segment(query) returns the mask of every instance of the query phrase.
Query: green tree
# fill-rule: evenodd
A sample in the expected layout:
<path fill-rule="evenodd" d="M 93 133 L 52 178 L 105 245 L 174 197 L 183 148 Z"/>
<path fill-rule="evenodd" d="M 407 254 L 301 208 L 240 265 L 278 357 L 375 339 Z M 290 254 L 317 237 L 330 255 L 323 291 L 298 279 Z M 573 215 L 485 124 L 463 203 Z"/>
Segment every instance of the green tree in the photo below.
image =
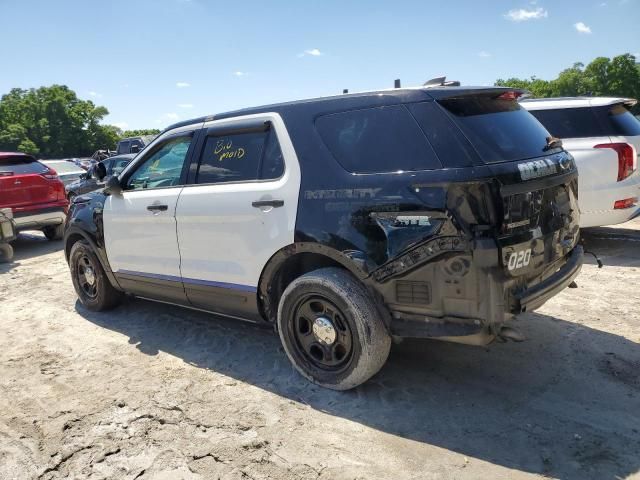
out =
<path fill-rule="evenodd" d="M 135 137 L 139 136 L 152 135 L 157 135 L 161 132 L 160 131 L 159 129 L 139 129 L 135 130 L 125 130 L 122 134 L 121 138 Z"/>

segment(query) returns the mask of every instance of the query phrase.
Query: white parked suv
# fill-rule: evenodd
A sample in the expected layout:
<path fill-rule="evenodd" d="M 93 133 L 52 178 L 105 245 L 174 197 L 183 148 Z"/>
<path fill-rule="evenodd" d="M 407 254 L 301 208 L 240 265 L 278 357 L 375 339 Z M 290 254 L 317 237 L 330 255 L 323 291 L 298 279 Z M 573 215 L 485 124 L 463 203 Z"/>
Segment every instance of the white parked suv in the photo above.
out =
<path fill-rule="evenodd" d="M 623 223 L 639 214 L 638 198 L 640 194 L 640 173 L 638 169 L 638 155 L 640 151 L 640 122 L 628 110 L 636 104 L 634 99 L 600 97 L 573 97 L 569 98 L 526 99 L 520 103 L 536 117 L 552 135 L 562 140 L 563 147 L 573 155 L 579 171 L 579 204 L 581 212 L 581 228 Z"/>

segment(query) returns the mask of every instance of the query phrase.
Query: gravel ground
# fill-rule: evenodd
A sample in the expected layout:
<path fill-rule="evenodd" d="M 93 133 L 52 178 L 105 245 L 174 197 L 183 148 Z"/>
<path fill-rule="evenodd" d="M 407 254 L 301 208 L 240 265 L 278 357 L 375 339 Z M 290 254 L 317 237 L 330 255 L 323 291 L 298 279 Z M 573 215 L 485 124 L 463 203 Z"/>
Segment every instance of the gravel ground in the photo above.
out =
<path fill-rule="evenodd" d="M 388 364 L 367 384 L 347 393 L 324 390 L 305 381 L 290 367 L 277 338 L 270 329 L 140 300 L 130 300 L 111 313 L 89 313 L 77 303 L 59 241 L 51 244 L 38 234 L 24 235 L 16 242 L 16 261 L 0 267 L 0 478 L 149 479 L 454 479 L 547 477 L 569 479 L 640 478 L 640 219 L 620 226 L 584 232 L 589 247 L 601 255 L 607 266 L 599 271 L 589 258 L 578 280 L 579 288 L 565 290 L 537 312 L 523 316 L 515 323 L 529 339 L 523 343 L 494 344 L 484 348 L 421 340 L 394 345 Z"/>

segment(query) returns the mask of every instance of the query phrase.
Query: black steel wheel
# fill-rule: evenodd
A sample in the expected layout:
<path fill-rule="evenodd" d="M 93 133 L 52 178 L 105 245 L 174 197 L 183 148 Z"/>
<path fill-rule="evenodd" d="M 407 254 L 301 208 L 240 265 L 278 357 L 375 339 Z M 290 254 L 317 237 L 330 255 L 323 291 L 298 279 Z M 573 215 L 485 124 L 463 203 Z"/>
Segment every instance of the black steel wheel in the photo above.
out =
<path fill-rule="evenodd" d="M 353 337 L 349 323 L 345 321 L 345 314 L 327 298 L 317 295 L 310 295 L 301 299 L 296 308 L 293 321 L 288 324 L 292 330 L 290 334 L 295 338 L 295 345 L 299 353 L 319 368 L 330 370 L 338 370 L 347 365 L 353 352 Z"/>
<path fill-rule="evenodd" d="M 69 263 L 73 285 L 75 290 L 82 305 L 91 310 L 97 311 L 106 310 L 114 307 L 119 304 L 123 296 L 122 292 L 116 290 L 110 282 L 98 258 L 88 242 L 84 240 L 80 240 L 73 244 L 69 257 Z"/>
<path fill-rule="evenodd" d="M 382 368 L 389 354 L 391 339 L 384 320 L 384 310 L 379 307 L 363 284 L 347 271 L 339 268 L 332 267 L 315 270 L 299 277 L 289 284 L 283 293 L 278 306 L 277 327 L 285 352 L 295 368 L 305 377 L 318 385 L 337 390 L 347 390 L 365 382 Z"/>

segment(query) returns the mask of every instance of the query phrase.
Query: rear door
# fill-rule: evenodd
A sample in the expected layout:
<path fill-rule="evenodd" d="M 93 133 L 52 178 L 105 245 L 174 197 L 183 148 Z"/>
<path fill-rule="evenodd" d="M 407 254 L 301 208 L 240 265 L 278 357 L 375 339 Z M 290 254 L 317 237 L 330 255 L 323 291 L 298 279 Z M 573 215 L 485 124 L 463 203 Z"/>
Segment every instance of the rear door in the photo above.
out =
<path fill-rule="evenodd" d="M 186 292 L 191 304 L 197 307 L 225 314 L 257 319 L 257 287 L 262 269 L 272 255 L 282 248 L 293 243 L 300 182 L 300 169 L 294 149 L 282 119 L 276 114 L 270 113 L 213 121 L 205 124 L 190 173 L 190 184 L 184 188 L 177 205 L 176 216 L 181 259 L 180 268 Z"/>
<path fill-rule="evenodd" d="M 121 179 L 124 188 L 121 194 L 112 194 L 106 198 L 104 208 L 104 237 L 109 263 L 121 286 L 126 290 L 141 296 L 184 304 L 186 299 L 180 276 L 180 258 L 177 241 L 175 213 L 177 201 L 186 178 L 188 162 L 195 142 L 196 127 L 183 127 L 158 139 L 147 153 L 123 172 Z"/>

